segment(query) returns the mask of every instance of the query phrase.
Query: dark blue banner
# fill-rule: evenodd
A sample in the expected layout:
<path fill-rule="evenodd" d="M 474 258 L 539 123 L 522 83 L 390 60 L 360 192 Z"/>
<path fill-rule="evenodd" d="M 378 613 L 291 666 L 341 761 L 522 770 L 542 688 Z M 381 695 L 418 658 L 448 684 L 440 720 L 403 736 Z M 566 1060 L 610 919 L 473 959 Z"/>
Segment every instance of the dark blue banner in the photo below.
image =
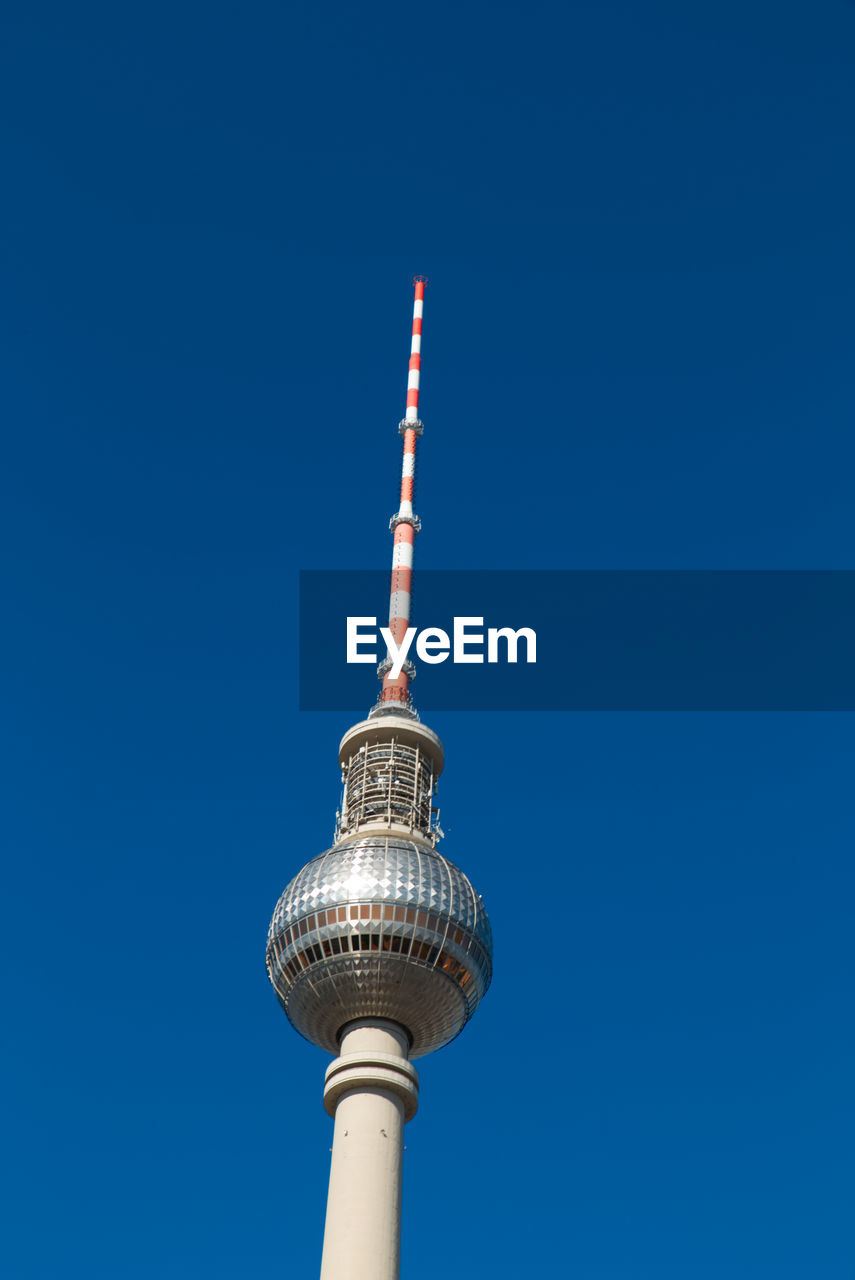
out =
<path fill-rule="evenodd" d="M 855 571 L 431 571 L 417 571 L 410 624 L 417 629 L 407 656 L 416 664 L 413 697 L 421 710 L 853 710 L 855 701 Z M 300 574 L 300 707 L 305 710 L 366 711 L 378 693 L 375 664 L 387 655 L 379 630 L 388 624 L 389 575 L 379 571 L 306 571 Z M 347 663 L 348 626 L 361 637 L 355 651 L 370 661 Z M 507 629 L 534 633 L 534 644 L 523 632 L 516 641 L 516 662 L 509 661 Z M 468 638 L 455 655 L 455 618 L 458 638 Z"/>

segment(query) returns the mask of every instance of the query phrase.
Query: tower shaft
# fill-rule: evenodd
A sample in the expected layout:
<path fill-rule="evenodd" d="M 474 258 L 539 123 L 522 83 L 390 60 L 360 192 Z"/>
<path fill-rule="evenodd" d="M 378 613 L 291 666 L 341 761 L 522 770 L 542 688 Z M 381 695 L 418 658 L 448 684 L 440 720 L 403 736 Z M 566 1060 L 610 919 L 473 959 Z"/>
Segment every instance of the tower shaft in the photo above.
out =
<path fill-rule="evenodd" d="M 414 542 L 421 525 L 413 509 L 415 466 L 417 441 L 423 430 L 418 414 L 421 359 L 421 341 L 424 293 L 426 281 L 424 277 L 416 277 L 410 361 L 409 365 L 406 415 L 398 427 L 404 442 L 399 510 L 390 521 L 394 534 L 389 629 L 397 645 L 401 644 L 409 624 Z M 393 678 L 385 671 L 380 699 L 384 703 L 407 703 L 412 669 L 405 666 L 398 677 Z"/>
<path fill-rule="evenodd" d="M 398 1280 L 400 1265 L 400 1233 L 404 1123 L 416 1113 L 418 1076 L 407 1059 L 408 1038 L 403 1028 L 394 1022 L 378 1019 L 364 1019 L 349 1025 L 342 1037 L 340 1054 L 327 1071 L 324 1102 L 335 1123 L 321 1271 L 321 1280 Z"/>

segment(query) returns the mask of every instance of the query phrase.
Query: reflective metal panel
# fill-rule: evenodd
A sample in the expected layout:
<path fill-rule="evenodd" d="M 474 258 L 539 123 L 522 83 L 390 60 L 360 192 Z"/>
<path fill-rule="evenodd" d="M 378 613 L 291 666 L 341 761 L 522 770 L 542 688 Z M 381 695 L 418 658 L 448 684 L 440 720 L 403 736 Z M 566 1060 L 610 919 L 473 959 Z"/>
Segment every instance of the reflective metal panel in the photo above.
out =
<path fill-rule="evenodd" d="M 458 1035 L 490 984 L 492 955 L 491 930 L 484 906 L 465 874 L 427 845 L 401 838 L 377 836 L 347 839 L 306 865 L 286 889 L 276 906 L 268 935 L 267 968 L 278 997 L 292 1023 L 308 1040 L 337 1053 L 337 1034 L 344 1023 L 361 1016 L 383 1016 L 404 1024 L 412 1036 L 412 1058 L 434 1050 Z"/>

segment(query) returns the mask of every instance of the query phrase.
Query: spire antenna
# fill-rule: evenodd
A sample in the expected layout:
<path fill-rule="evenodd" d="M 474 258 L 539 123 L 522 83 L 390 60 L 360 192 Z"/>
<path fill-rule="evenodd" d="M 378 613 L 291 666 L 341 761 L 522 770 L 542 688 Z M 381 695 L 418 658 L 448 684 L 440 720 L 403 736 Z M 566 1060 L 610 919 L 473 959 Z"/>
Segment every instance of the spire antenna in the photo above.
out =
<path fill-rule="evenodd" d="M 411 348 L 409 364 L 406 413 L 398 429 L 403 438 L 403 459 L 399 509 L 389 523 L 394 534 L 389 619 L 389 629 L 397 645 L 401 645 L 409 624 L 415 535 L 420 531 L 421 524 L 413 509 L 416 449 L 418 437 L 423 433 L 423 424 L 419 418 L 419 401 L 423 304 L 427 277 L 418 274 L 413 281 L 415 290 Z M 408 661 L 396 678 L 390 676 L 391 661 L 388 657 L 379 665 L 378 674 L 383 683 L 379 701 L 381 705 L 397 704 L 410 705 L 409 685 L 415 674 L 414 665 Z"/>

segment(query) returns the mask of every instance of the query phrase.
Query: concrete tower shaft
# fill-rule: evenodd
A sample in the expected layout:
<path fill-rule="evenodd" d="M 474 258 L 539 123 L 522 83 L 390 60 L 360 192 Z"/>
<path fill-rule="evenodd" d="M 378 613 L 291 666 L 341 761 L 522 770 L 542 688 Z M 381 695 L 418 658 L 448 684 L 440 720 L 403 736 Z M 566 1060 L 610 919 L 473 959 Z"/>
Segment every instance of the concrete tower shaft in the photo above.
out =
<path fill-rule="evenodd" d="M 407 1044 L 399 1026 L 380 1020 L 366 1020 L 344 1031 L 340 1057 L 327 1069 L 324 1104 L 335 1122 L 321 1273 L 321 1280 L 396 1280 L 399 1275 L 404 1123 L 415 1115 L 418 1099 L 418 1075 L 407 1059 Z"/>

